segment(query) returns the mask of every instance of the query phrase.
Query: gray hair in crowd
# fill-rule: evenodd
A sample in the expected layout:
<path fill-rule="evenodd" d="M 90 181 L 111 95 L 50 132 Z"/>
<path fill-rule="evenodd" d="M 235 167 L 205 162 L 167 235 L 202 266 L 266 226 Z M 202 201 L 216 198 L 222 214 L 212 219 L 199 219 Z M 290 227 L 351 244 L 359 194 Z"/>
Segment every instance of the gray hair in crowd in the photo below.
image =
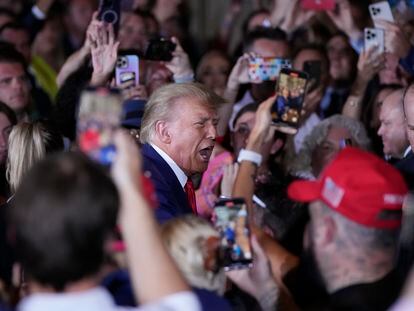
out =
<path fill-rule="evenodd" d="M 146 105 L 142 121 L 140 135 L 140 139 L 143 144 L 151 142 L 155 133 L 155 126 L 157 121 L 164 120 L 169 120 L 175 116 L 171 113 L 174 106 L 180 99 L 195 99 L 201 104 L 209 110 L 216 111 L 225 100 L 203 85 L 198 83 L 171 83 L 163 86 L 157 89 L 150 97 Z"/>
<path fill-rule="evenodd" d="M 338 114 L 325 119 L 315 126 L 308 136 L 305 137 L 303 145 L 298 154 L 288 170 L 295 175 L 299 172 L 311 172 L 311 165 L 312 155 L 315 149 L 324 141 L 328 134 L 329 130 L 333 127 L 340 127 L 348 130 L 353 140 L 359 148 L 366 150 L 370 150 L 371 146 L 371 143 L 363 124 L 359 121 L 343 115 Z"/>

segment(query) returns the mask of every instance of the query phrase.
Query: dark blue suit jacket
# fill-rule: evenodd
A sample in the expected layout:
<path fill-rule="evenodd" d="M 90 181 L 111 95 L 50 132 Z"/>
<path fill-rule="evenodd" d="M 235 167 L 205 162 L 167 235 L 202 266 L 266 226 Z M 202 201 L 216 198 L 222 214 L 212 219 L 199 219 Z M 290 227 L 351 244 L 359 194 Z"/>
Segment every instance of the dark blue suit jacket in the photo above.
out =
<path fill-rule="evenodd" d="M 186 194 L 174 172 L 167 163 L 149 144 L 145 144 L 142 146 L 143 166 L 144 171 L 149 171 L 151 174 L 151 179 L 155 188 L 159 205 L 155 212 L 156 217 L 159 223 L 163 223 L 168 220 L 179 216 L 192 213 L 192 209 L 189 205 Z"/>
<path fill-rule="evenodd" d="M 406 182 L 410 190 L 414 190 L 414 155 L 413 151 L 410 151 L 407 155 L 407 156 L 400 160 L 395 163 L 394 165 L 400 172 L 403 175 Z"/>

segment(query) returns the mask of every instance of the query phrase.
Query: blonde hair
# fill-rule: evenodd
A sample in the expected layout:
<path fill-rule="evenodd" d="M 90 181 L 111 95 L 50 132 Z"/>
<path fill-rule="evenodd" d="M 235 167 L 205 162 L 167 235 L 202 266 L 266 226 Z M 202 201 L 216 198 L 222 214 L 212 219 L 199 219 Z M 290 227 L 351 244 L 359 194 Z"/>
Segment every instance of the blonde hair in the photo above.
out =
<path fill-rule="evenodd" d="M 6 176 L 11 188 L 12 192 L 15 192 L 24 175 L 37 161 L 41 159 L 50 151 L 59 150 L 63 149 L 63 139 L 52 131 L 49 131 L 47 126 L 41 122 L 36 122 L 34 123 L 19 123 L 13 128 L 9 136 L 8 158 L 7 159 Z"/>
<path fill-rule="evenodd" d="M 176 102 L 181 99 L 186 98 L 193 98 L 198 100 L 200 104 L 201 104 L 209 110 L 216 111 L 225 100 L 201 84 L 197 83 L 174 83 L 165 85 L 157 89 L 151 96 L 146 104 L 141 126 L 140 138 L 142 143 L 148 143 L 152 141 L 155 130 L 155 125 L 157 121 L 164 120 L 169 120 L 172 116 L 171 112 Z"/>
<path fill-rule="evenodd" d="M 215 273 L 211 271 L 207 271 L 204 266 L 205 253 L 203 249 L 205 241 L 212 236 L 219 238 L 219 233 L 205 220 L 192 215 L 187 215 L 182 217 L 176 218 L 169 221 L 162 225 L 161 230 L 162 238 L 170 254 L 190 285 L 200 288 L 211 290 L 223 295 L 225 282 L 225 275 L 222 269 Z"/>

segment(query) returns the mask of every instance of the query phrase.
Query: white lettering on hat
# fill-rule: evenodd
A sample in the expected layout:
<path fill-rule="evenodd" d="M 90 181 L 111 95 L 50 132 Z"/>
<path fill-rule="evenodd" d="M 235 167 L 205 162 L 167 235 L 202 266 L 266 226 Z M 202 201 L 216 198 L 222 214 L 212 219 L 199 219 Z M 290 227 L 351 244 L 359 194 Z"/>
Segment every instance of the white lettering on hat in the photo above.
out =
<path fill-rule="evenodd" d="M 384 200 L 384 204 L 402 204 L 404 200 L 405 196 L 404 195 L 394 194 L 384 194 L 383 199 Z"/>
<path fill-rule="evenodd" d="M 323 198 L 335 208 L 337 208 L 340 204 L 345 192 L 343 188 L 339 187 L 330 177 L 327 177 L 324 182 L 324 185 L 321 193 L 322 197 Z"/>

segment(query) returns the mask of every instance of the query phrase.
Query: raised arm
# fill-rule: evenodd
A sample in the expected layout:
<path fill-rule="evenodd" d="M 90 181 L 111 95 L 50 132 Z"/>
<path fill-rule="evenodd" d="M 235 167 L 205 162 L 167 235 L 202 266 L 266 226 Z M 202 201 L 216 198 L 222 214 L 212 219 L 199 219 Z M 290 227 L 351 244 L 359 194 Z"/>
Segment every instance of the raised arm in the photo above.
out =
<path fill-rule="evenodd" d="M 151 210 L 141 191 L 142 187 L 140 180 L 141 168 L 141 157 L 135 144 L 127 134 L 118 132 L 115 140 L 117 151 L 117 155 L 112 168 L 112 175 L 119 192 L 121 200 L 121 208 L 119 220 L 127 247 L 127 254 L 131 277 L 134 288 L 134 292 L 142 303 L 154 303 L 170 295 L 190 291 L 188 286 L 166 250 L 161 239 L 158 226 Z M 197 300 L 195 305 L 188 306 L 192 310 L 197 310 Z"/>

